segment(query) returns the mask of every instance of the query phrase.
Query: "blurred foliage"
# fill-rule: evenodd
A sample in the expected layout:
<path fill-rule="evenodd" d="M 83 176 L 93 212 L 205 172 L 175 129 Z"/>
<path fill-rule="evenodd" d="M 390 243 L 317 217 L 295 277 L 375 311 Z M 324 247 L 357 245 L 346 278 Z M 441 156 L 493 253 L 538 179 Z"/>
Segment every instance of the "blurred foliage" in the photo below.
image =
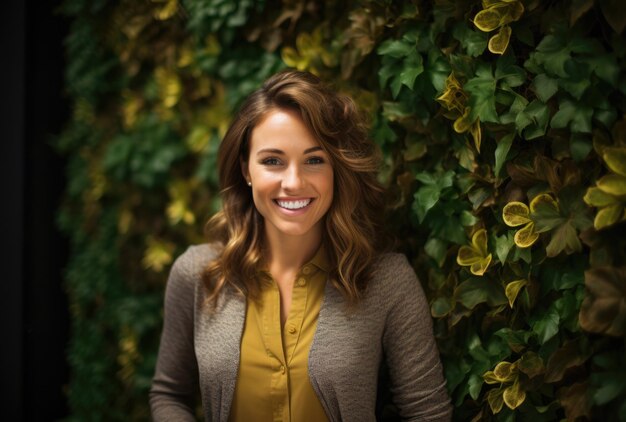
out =
<path fill-rule="evenodd" d="M 66 0 L 60 11 L 73 21 L 67 40 L 66 89 L 73 103 L 73 117 L 56 145 L 68 158 L 68 187 L 58 223 L 72 241 L 72 257 L 65 278 L 74 322 L 68 353 L 73 375 L 67 389 L 73 420 L 149 420 L 147 397 L 159 340 L 163 288 L 171 262 L 188 244 L 203 242 L 202 225 L 219 206 L 215 167 L 217 146 L 237 105 L 268 76 L 287 65 L 316 73 L 355 99 L 371 118 L 371 135 L 385 154 L 381 177 L 389 188 L 388 228 L 399 237 L 399 248 L 411 258 L 428 295 L 456 420 L 626 420 L 626 39 L 626 9 L 616 0 L 446 0 L 428 1 L 192 0 Z"/>

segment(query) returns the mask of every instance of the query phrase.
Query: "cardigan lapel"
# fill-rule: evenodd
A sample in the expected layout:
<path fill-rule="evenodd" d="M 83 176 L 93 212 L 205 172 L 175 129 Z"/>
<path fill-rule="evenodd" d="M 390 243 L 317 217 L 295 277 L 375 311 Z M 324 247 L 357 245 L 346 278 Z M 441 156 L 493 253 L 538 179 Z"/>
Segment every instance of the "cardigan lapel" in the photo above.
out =
<path fill-rule="evenodd" d="M 205 410 L 206 419 L 226 422 L 228 419 L 235 389 L 240 358 L 240 345 L 245 320 L 246 304 L 245 298 L 235 292 L 230 286 L 226 286 L 218 301 L 217 307 L 214 313 L 208 313 L 203 305 L 197 306 L 195 339 L 197 360 L 199 365 L 200 379 L 206 379 L 208 385 L 201 385 L 203 403 L 210 403 L 210 408 Z"/>

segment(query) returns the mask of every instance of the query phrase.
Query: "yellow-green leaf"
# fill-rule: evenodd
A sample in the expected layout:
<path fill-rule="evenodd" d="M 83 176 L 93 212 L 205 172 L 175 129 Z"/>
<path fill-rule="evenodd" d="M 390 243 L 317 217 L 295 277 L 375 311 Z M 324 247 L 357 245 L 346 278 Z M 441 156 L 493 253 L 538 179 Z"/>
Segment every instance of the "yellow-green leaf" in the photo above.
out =
<path fill-rule="evenodd" d="M 157 272 L 163 271 L 164 266 L 172 263 L 173 257 L 174 246 L 171 242 L 163 241 L 151 236 L 147 240 L 148 245 L 144 253 L 144 256 L 142 262 L 145 269 L 152 269 Z"/>
<path fill-rule="evenodd" d="M 474 18 L 474 23 L 478 29 L 484 32 L 489 32 L 495 30 L 500 24 L 501 18 L 501 14 L 499 10 L 493 8 L 489 8 L 479 12 Z"/>
<path fill-rule="evenodd" d="M 527 205 L 521 202 L 513 201 L 508 203 L 504 206 L 502 216 L 505 223 L 506 224 L 511 227 L 514 227 L 526 224 L 531 222 L 530 217 L 530 211 Z"/>
<path fill-rule="evenodd" d="M 605 162 L 610 169 L 614 172 L 622 176 L 626 176 L 626 147 L 605 147 L 602 155 Z"/>
<path fill-rule="evenodd" d="M 500 388 L 490 390 L 487 394 L 487 399 L 490 407 L 493 414 L 497 414 L 502 410 L 504 402 L 502 395 L 502 389 Z"/>
<path fill-rule="evenodd" d="M 284 63 L 291 67 L 297 68 L 299 70 L 305 70 L 309 63 L 308 59 L 300 56 L 296 50 L 291 47 L 284 47 L 281 52 L 281 57 Z"/>
<path fill-rule="evenodd" d="M 489 51 L 495 54 L 503 54 L 506 50 L 508 46 L 512 30 L 507 24 L 500 29 L 498 33 L 491 37 L 488 43 L 488 47 Z"/>
<path fill-rule="evenodd" d="M 509 10 L 509 16 L 511 20 L 509 21 L 515 21 L 519 20 L 522 15 L 524 11 L 524 7 L 522 3 L 519 1 L 506 1 L 512 4 Z"/>
<path fill-rule="evenodd" d="M 486 229 L 478 229 L 472 237 L 472 244 L 477 251 L 478 251 L 482 257 L 486 257 L 488 252 L 487 243 L 487 233 Z"/>
<path fill-rule="evenodd" d="M 170 69 L 167 69 L 163 67 L 159 67 L 155 69 L 155 79 L 158 87 L 159 97 L 161 98 L 163 105 L 167 108 L 171 108 L 178 103 L 180 97 L 182 92 L 182 84 L 176 72 Z"/>
<path fill-rule="evenodd" d="M 534 223 L 530 222 L 524 227 L 516 232 L 514 238 L 514 243 L 521 248 L 529 247 L 536 242 L 540 235 L 534 231 Z"/>
<path fill-rule="evenodd" d="M 481 130 L 480 122 L 478 118 L 472 125 L 470 128 L 470 134 L 472 135 L 477 151 L 480 152 L 482 135 Z"/>
<path fill-rule="evenodd" d="M 123 208 L 119 214 L 118 221 L 118 231 L 122 234 L 126 234 L 130 228 L 133 221 L 133 214 L 129 209 Z"/>
<path fill-rule="evenodd" d="M 544 206 L 552 208 L 555 210 L 558 210 L 558 204 L 550 194 L 544 194 L 546 193 L 535 196 L 530 204 L 530 212 L 533 213 L 537 210 L 538 207 L 542 207 Z"/>
<path fill-rule="evenodd" d="M 587 191 L 583 199 L 588 205 L 596 207 L 603 207 L 619 203 L 617 198 L 611 195 L 604 192 L 596 187 L 590 187 Z"/>
<path fill-rule="evenodd" d="M 123 96 L 124 100 L 122 107 L 122 114 L 124 126 L 128 129 L 133 127 L 137 120 L 138 114 L 141 109 L 143 105 L 143 98 L 139 95 L 135 94 L 129 90 L 123 92 Z"/>
<path fill-rule="evenodd" d="M 516 368 L 515 364 L 508 362 L 504 361 L 498 363 L 494 369 L 494 373 L 503 381 L 508 381 L 514 373 Z"/>
<path fill-rule="evenodd" d="M 525 400 L 526 396 L 526 391 L 522 390 L 518 380 L 516 380 L 512 385 L 506 388 L 503 393 L 503 399 L 505 404 L 512 410 L 513 410 L 520 406 Z"/>
<path fill-rule="evenodd" d="M 621 220 L 625 219 L 624 212 L 624 206 L 621 204 L 615 204 L 603 208 L 599 210 L 595 217 L 594 222 L 594 226 L 596 230 L 600 230 L 604 228 L 612 225 Z"/>
<path fill-rule="evenodd" d="M 186 139 L 186 143 L 189 149 L 195 153 L 199 153 L 203 151 L 207 146 L 211 135 L 209 128 L 203 125 L 196 125 L 190 132 Z"/>
<path fill-rule="evenodd" d="M 482 258 L 477 251 L 473 248 L 466 245 L 461 246 L 457 255 L 457 263 L 462 266 L 470 266 L 480 261 Z"/>
<path fill-rule="evenodd" d="M 508 283 L 505 289 L 505 293 L 508 299 L 510 307 L 513 308 L 513 304 L 521 289 L 528 284 L 528 280 L 522 279 Z"/>
<path fill-rule="evenodd" d="M 616 196 L 622 196 L 626 195 L 626 176 L 615 174 L 610 174 L 604 176 L 597 181 L 597 187 L 606 193 Z"/>
<path fill-rule="evenodd" d="M 465 114 L 465 103 L 467 99 L 467 94 L 462 89 L 460 84 L 454 75 L 454 73 L 450 73 L 446 80 L 444 93 L 436 99 L 448 110 L 455 110 L 462 114 Z"/>
<path fill-rule="evenodd" d="M 482 0 L 482 5 L 483 9 L 487 9 L 491 7 L 495 6 L 503 2 L 501 1 L 503 0 Z"/>
<path fill-rule="evenodd" d="M 464 114 L 455 120 L 455 121 L 453 125 L 453 129 L 458 133 L 463 133 L 469 130 L 472 124 L 472 123 L 469 119 L 470 108 L 466 108 Z"/>
<path fill-rule="evenodd" d="M 471 273 L 475 275 L 482 276 L 486 271 L 492 259 L 492 255 L 490 253 L 488 256 L 471 265 L 470 270 Z"/>
<path fill-rule="evenodd" d="M 166 4 L 158 8 L 154 13 L 154 17 L 159 20 L 166 20 L 174 16 L 177 11 L 178 7 L 178 0 L 173 0 L 157 1 L 153 0 L 153 2 L 162 3 Z"/>

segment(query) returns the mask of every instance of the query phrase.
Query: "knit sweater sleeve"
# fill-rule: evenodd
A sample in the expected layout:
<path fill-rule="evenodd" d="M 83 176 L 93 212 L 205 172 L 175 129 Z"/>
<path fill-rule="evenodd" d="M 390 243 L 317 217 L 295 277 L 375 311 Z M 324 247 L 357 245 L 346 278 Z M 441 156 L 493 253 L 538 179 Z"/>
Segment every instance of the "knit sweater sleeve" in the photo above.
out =
<path fill-rule="evenodd" d="M 393 399 L 403 420 L 414 421 L 449 421 L 451 417 L 451 407 L 437 347 L 434 337 L 429 306 L 422 288 L 412 268 L 404 255 L 390 253 L 384 261 L 382 270 L 388 279 L 388 293 L 391 297 L 391 307 L 388 312 L 383 339 L 383 345 L 389 371 Z"/>
<path fill-rule="evenodd" d="M 164 322 L 155 372 L 150 393 L 150 403 L 153 420 L 157 422 L 166 421 L 195 421 L 194 410 L 194 401 L 198 387 L 198 371 L 194 348 L 194 281 L 196 277 L 189 251 L 176 260 L 170 273 L 166 287 L 164 305 Z"/>

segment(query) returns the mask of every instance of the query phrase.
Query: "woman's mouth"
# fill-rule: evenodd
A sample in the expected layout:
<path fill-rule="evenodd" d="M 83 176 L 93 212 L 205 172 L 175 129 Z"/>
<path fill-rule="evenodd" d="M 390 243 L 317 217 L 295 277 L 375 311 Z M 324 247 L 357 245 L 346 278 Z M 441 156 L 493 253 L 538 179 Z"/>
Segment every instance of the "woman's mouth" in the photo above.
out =
<path fill-rule="evenodd" d="M 306 199 L 292 200 L 286 200 L 278 199 L 274 200 L 277 205 L 282 208 L 290 210 L 297 210 L 302 209 L 308 206 L 313 200 L 311 197 Z"/>

